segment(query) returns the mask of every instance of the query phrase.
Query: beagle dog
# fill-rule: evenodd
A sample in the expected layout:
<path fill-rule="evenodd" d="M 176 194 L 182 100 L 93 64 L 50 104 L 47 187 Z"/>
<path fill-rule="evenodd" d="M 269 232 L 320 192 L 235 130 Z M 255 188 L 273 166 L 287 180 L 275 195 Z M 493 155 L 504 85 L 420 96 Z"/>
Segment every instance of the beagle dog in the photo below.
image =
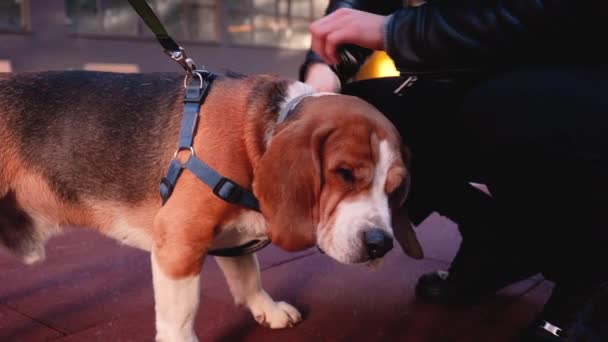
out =
<path fill-rule="evenodd" d="M 395 234 L 407 253 L 419 259 L 422 252 L 407 218 L 402 213 L 392 222 L 391 211 L 402 206 L 407 189 L 409 153 L 402 145 L 396 128 L 371 105 L 355 97 L 332 94 L 318 94 L 302 83 L 271 76 L 222 76 L 215 80 L 200 112 L 193 146 L 197 156 L 226 177 L 253 191 L 260 203 L 261 213 L 222 201 L 191 173 L 184 171 L 166 205 L 161 205 L 158 185 L 174 155 L 181 123 L 183 80 L 179 74 L 122 74 L 76 71 L 14 74 L 0 84 L 0 244 L 28 264 L 44 259 L 44 240 L 70 226 L 89 227 L 126 244 L 151 252 L 158 341 L 197 341 L 193 326 L 199 302 L 199 275 L 207 250 L 235 246 L 252 239 L 268 238 L 275 244 L 291 252 L 316 245 L 329 256 L 342 263 L 365 263 L 382 257 L 390 248 Z M 255 254 L 232 258 L 216 257 L 237 304 L 246 305 L 259 323 L 270 328 L 288 328 L 302 320 L 298 310 L 284 302 L 275 302 L 261 287 L 259 266 Z M 302 98 L 286 121 L 277 124 L 278 113 L 295 97 Z"/>

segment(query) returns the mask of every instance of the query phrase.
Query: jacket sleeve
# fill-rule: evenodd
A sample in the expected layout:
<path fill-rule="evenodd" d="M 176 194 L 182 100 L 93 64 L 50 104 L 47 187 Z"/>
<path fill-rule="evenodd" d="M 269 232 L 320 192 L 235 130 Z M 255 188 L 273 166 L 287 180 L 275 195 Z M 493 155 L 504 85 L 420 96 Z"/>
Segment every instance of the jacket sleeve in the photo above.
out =
<path fill-rule="evenodd" d="M 388 18 L 385 28 L 385 48 L 399 69 L 456 68 L 484 65 L 500 65 L 506 63 L 511 65 L 521 59 L 529 60 L 530 55 L 546 47 L 557 39 L 566 39 L 562 35 L 565 29 L 572 30 L 580 25 L 576 20 L 578 8 L 582 3 L 568 3 L 563 0 L 468 0 L 452 1 L 445 1 L 428 3 L 422 6 L 399 9 Z M 568 42 L 562 41 L 563 47 L 567 48 Z"/>
<path fill-rule="evenodd" d="M 403 6 L 402 0 L 331 0 L 326 10 L 325 15 L 329 14 L 341 8 L 350 8 L 378 14 L 387 15 L 394 12 Z M 343 47 L 355 58 L 356 63 L 343 63 L 337 67 L 336 72 L 342 82 L 350 78 L 356 74 L 363 63 L 371 54 L 372 50 L 352 45 Z M 299 70 L 299 79 L 303 82 L 309 65 L 316 62 L 324 63 L 320 56 L 309 49 L 304 63 Z"/>

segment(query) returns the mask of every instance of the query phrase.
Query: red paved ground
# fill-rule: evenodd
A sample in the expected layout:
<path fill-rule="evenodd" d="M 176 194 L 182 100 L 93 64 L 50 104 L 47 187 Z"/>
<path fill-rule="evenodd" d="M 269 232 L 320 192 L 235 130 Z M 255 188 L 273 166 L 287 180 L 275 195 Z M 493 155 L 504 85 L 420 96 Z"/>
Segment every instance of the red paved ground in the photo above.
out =
<path fill-rule="evenodd" d="M 503 290 L 495 299 L 471 308 L 443 308 L 418 302 L 412 293 L 417 279 L 424 272 L 446 267 L 454 254 L 460 239 L 452 223 L 438 216 L 431 216 L 418 230 L 427 258 L 419 262 L 407 258 L 398 247 L 391 252 L 380 269 L 373 270 L 366 267 L 340 265 L 313 249 L 290 255 L 271 246 L 259 254 L 265 288 L 275 299 L 286 300 L 299 308 L 306 320 L 293 329 L 274 331 L 258 326 L 245 309 L 235 307 L 221 273 L 211 258 L 207 261 L 203 273 L 202 300 L 196 327 L 202 341 L 456 341 L 507 341 L 535 315 L 548 297 L 551 284 L 539 278 L 532 278 Z M 5 256 L 0 256 L 0 341 L 152 341 L 154 336 L 154 307 L 148 255 L 88 231 L 78 231 L 53 239 L 48 246 L 46 263 L 28 268 Z"/>

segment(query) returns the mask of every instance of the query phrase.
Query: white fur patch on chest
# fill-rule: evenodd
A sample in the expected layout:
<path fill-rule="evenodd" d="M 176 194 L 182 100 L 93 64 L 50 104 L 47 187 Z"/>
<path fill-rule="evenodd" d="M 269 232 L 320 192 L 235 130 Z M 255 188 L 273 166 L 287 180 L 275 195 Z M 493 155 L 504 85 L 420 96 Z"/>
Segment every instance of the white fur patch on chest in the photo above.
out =
<path fill-rule="evenodd" d="M 295 82 L 290 84 L 286 92 L 286 95 L 282 102 L 280 106 L 281 110 L 290 102 L 294 99 L 300 96 L 305 95 L 312 94 L 316 91 L 309 85 L 302 82 Z"/>
<path fill-rule="evenodd" d="M 245 212 L 233 220 L 229 222 L 220 228 L 220 233 L 215 238 L 212 245 L 212 249 L 231 247 L 239 246 L 254 239 L 261 239 L 266 238 L 267 223 L 261 213 L 250 211 L 245 211 Z"/>

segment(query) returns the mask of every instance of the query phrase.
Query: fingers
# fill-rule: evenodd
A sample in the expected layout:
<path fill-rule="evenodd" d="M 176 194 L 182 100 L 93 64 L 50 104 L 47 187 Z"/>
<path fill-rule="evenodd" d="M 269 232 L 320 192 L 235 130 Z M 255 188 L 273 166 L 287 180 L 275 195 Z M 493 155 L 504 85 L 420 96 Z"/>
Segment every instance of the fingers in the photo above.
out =
<path fill-rule="evenodd" d="M 311 34 L 311 50 L 313 51 L 322 58 L 325 62 L 330 63 L 332 62 L 328 61 L 324 55 L 325 36 L 319 33 L 318 29 L 311 26 L 310 28 Z"/>
<path fill-rule="evenodd" d="M 336 41 L 337 36 L 334 35 L 332 42 L 331 41 L 334 50 L 328 50 L 327 46 L 327 38 L 342 27 L 350 26 L 348 22 L 349 20 L 346 10 L 341 9 L 329 15 L 314 22 L 310 27 L 310 31 L 312 36 L 311 49 L 321 57 L 325 61 L 330 64 L 338 64 L 339 60 L 335 52 L 335 47 L 340 43 Z M 343 32 L 339 37 L 345 37 Z"/>
<path fill-rule="evenodd" d="M 352 11 L 352 10 L 341 8 L 330 14 L 317 20 L 311 24 L 311 28 L 313 26 L 317 26 L 321 27 L 330 23 L 336 19 L 338 18 L 342 18 L 348 16 L 350 11 Z"/>
<path fill-rule="evenodd" d="M 337 53 L 337 48 L 343 44 L 352 44 L 375 50 L 383 49 L 383 27 L 386 17 L 374 14 L 351 9 L 340 9 L 335 12 L 311 24 L 310 29 L 312 38 L 311 45 L 312 50 L 320 56 L 325 61 L 330 64 L 339 64 L 340 60 Z"/>
<path fill-rule="evenodd" d="M 325 43 L 325 56 L 334 64 L 340 64 L 340 59 L 337 50 L 339 45 L 343 42 L 347 41 L 351 32 L 345 29 L 339 29 L 328 34 Z"/>

